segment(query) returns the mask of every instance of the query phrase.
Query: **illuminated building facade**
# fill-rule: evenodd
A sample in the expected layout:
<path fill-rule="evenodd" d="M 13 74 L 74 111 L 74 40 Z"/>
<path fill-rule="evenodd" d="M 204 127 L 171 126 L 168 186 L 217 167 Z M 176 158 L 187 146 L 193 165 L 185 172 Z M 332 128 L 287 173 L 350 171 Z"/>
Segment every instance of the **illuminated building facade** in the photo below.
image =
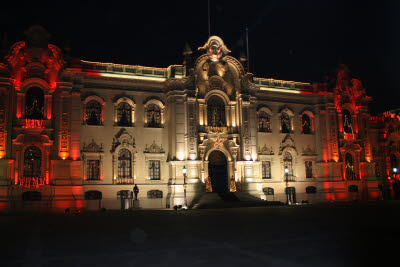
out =
<path fill-rule="evenodd" d="M 15 43 L 0 66 L 0 204 L 2 209 L 45 208 L 59 211 L 67 208 L 86 209 L 115 209 L 132 207 L 132 188 L 137 185 L 139 208 L 162 208 L 184 205 L 185 197 L 189 206 L 196 197 L 207 191 L 221 192 L 242 191 L 262 199 L 285 201 L 288 192 L 292 202 L 307 201 L 311 202 L 365 200 L 375 200 L 389 197 L 399 156 L 398 119 L 389 113 L 380 117 L 370 117 L 367 106 L 371 98 L 367 96 L 359 80 L 349 77 L 346 67 L 341 68 L 331 87 L 306 83 L 258 78 L 247 72 L 236 58 L 229 56 L 230 51 L 219 37 L 213 36 L 200 48 L 205 54 L 193 59 L 188 48 L 184 52 L 184 64 L 160 68 L 93 62 L 78 60 L 67 66 L 60 49 L 48 43 L 45 30 L 33 26 L 27 33 L 26 41 Z"/>

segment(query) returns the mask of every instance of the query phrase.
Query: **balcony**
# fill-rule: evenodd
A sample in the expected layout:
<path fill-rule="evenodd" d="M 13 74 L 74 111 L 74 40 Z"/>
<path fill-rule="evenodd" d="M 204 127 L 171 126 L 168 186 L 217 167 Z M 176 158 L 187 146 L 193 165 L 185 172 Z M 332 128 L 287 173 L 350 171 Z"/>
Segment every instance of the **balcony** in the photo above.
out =
<path fill-rule="evenodd" d="M 115 181 L 114 184 L 121 184 L 119 185 L 128 184 L 134 184 L 134 178 L 118 178 L 113 181 Z"/>
<path fill-rule="evenodd" d="M 199 132 L 202 133 L 212 133 L 231 134 L 236 134 L 238 133 L 238 129 L 237 127 L 227 126 L 219 126 L 221 127 L 215 126 L 210 126 L 200 125 L 199 128 Z"/>

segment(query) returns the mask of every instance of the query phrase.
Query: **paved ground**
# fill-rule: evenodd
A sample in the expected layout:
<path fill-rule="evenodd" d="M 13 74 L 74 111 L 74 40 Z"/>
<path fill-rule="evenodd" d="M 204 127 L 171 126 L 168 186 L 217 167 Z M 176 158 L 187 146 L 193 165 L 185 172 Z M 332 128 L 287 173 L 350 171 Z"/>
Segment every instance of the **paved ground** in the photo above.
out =
<path fill-rule="evenodd" d="M 247 266 L 399 266 L 399 262 L 390 264 L 388 259 L 400 256 L 397 230 L 400 226 L 399 218 L 400 202 L 381 202 L 375 203 L 328 204 L 321 205 L 243 208 L 206 210 L 107 212 L 92 214 L 62 215 L 0 215 L 0 266 L 170 266 Z"/>

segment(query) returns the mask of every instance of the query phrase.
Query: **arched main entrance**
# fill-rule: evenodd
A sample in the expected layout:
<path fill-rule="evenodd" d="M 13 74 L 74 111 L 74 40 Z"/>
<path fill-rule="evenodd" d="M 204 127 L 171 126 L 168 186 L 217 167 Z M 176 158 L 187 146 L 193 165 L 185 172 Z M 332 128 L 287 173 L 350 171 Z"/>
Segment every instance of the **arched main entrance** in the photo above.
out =
<path fill-rule="evenodd" d="M 211 179 L 212 189 L 213 192 L 221 193 L 228 192 L 228 184 L 227 161 L 226 156 L 220 151 L 216 150 L 211 152 L 208 158 L 208 162 L 209 162 L 208 166 L 209 170 L 209 175 Z"/>

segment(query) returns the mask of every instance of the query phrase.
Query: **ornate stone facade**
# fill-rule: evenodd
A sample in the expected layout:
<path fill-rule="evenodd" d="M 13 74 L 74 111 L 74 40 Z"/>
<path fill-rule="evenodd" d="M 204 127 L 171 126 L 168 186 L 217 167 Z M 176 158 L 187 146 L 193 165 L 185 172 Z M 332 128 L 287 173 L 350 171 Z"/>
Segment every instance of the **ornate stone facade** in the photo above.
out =
<path fill-rule="evenodd" d="M 284 201 L 286 186 L 294 188 L 297 201 L 347 201 L 356 199 L 369 200 L 389 197 L 393 179 L 393 170 L 399 156 L 400 139 L 395 136 L 400 129 L 397 116 L 369 117 L 367 106 L 371 99 L 366 94 L 360 81 L 349 76 L 349 71 L 343 66 L 332 86 L 259 78 L 247 73 L 237 59 L 229 55 L 230 51 L 219 36 L 212 36 L 200 49 L 205 53 L 188 66 L 190 54 L 186 52 L 184 65 L 172 65 L 167 68 L 157 68 L 84 61 L 80 60 L 66 67 L 61 50 L 47 42 L 47 33 L 41 27 L 34 27 L 28 32 L 26 41 L 15 44 L 0 66 L 0 191 L 1 207 L 16 208 L 9 200 L 18 203 L 26 191 L 38 191 L 49 209 L 60 210 L 74 207 L 78 209 L 93 208 L 93 198 L 85 199 L 89 195 L 101 199 L 100 208 L 121 209 L 121 192 L 131 191 L 134 185 L 138 185 L 140 206 L 144 208 L 165 208 L 183 204 L 186 195 L 188 203 L 206 191 L 242 191 L 266 200 L 272 197 L 264 192 L 274 192 L 274 199 Z M 20 179 L 28 168 L 34 168 L 44 183 L 32 188 L 20 185 Z M 291 179 L 286 184 L 284 168 L 290 168 Z M 147 192 L 161 191 L 160 197 L 148 198 Z M 36 165 L 28 163 L 28 159 L 35 159 Z M 28 151 L 38 151 L 36 155 L 28 155 Z"/>

